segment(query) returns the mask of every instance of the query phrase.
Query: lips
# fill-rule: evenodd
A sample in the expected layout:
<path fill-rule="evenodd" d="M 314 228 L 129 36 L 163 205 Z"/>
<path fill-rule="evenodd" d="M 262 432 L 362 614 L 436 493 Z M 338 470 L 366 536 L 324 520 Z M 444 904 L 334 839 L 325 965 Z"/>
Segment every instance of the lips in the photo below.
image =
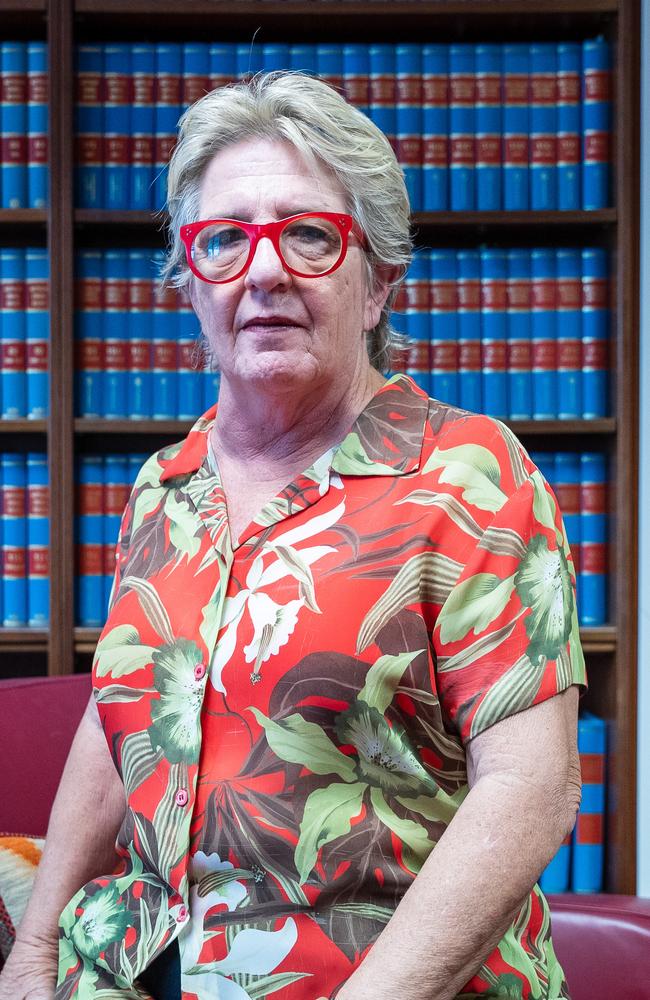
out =
<path fill-rule="evenodd" d="M 242 325 L 242 329 L 246 329 L 252 327 L 272 327 L 289 326 L 293 327 L 302 325 L 294 319 L 290 317 L 278 315 L 273 315 L 269 316 L 258 316 L 252 318 Z"/>

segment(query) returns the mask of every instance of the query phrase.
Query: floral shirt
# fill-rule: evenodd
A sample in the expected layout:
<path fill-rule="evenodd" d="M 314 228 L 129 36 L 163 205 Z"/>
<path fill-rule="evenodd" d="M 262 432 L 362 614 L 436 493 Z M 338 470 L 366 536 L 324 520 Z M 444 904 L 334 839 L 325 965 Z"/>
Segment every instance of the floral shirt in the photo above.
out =
<path fill-rule="evenodd" d="M 108 745 L 125 786 L 129 807 L 117 841 L 119 869 L 80 888 L 61 916 L 58 997 L 145 997 L 137 978 L 173 940 L 180 955 L 182 999 L 307 1000 L 334 995 L 371 947 L 468 792 L 464 743 L 488 727 L 585 679 L 573 593 L 574 569 L 553 493 L 505 425 L 430 400 L 403 374 L 381 387 L 339 446 L 325 454 L 262 509 L 233 547 L 223 490 L 206 445 L 216 408 L 201 416 L 184 442 L 159 451 L 141 469 L 122 521 L 109 615 L 97 648 L 93 669 L 94 690 Z M 563 974 L 554 956 L 547 903 L 535 887 L 508 932 L 459 997 L 566 998 Z"/>

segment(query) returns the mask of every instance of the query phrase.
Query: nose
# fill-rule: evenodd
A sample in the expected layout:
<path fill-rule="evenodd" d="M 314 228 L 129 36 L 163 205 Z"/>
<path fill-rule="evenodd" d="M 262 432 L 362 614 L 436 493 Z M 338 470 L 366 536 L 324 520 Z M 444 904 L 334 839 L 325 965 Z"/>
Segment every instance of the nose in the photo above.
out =
<path fill-rule="evenodd" d="M 270 238 L 265 236 L 259 240 L 245 277 L 245 287 L 249 288 L 256 287 L 268 291 L 279 286 L 288 286 L 291 279 L 290 273 L 286 270 L 282 261 L 275 249 Z"/>

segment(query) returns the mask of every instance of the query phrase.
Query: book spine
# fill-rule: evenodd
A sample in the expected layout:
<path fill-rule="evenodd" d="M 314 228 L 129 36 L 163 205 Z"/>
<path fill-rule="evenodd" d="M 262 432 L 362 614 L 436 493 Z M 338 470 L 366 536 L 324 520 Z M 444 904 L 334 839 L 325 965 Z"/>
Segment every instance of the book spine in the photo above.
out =
<path fill-rule="evenodd" d="M 479 252 L 474 250 L 459 250 L 457 256 L 458 345 L 458 401 L 461 408 L 474 412 L 480 412 L 482 407 L 481 340 L 481 264 Z"/>
<path fill-rule="evenodd" d="M 130 166 L 129 167 L 130 141 L 129 133 L 130 123 L 130 109 L 132 101 L 130 62 L 130 46 L 125 44 L 107 44 L 104 51 L 104 152 L 105 156 L 104 179 L 104 207 L 109 210 L 123 210 L 129 208 Z"/>
<path fill-rule="evenodd" d="M 583 127 L 582 150 L 582 209 L 595 210 L 610 205 L 610 158 L 612 105 L 611 100 L 611 48 L 603 37 L 583 42 L 582 55 L 582 119 Z"/>
<path fill-rule="evenodd" d="M 164 263 L 164 252 L 155 251 L 152 262 L 154 279 L 153 292 L 153 378 L 152 395 L 153 419 L 175 419 L 177 412 L 177 376 L 176 372 L 178 327 L 177 302 L 176 289 L 167 287 L 161 288 L 155 277 Z"/>
<path fill-rule="evenodd" d="M 219 43 L 210 45 L 210 88 L 213 89 L 228 85 L 236 80 L 236 46 L 232 43 Z"/>
<path fill-rule="evenodd" d="M 210 92 L 210 47 L 208 43 L 194 42 L 182 45 L 182 76 L 181 103 L 185 109 Z"/>
<path fill-rule="evenodd" d="M 27 485 L 26 506 L 27 518 L 27 593 L 28 623 L 30 627 L 47 628 L 49 624 L 49 489 L 47 455 L 41 452 L 29 452 L 26 457 Z"/>
<path fill-rule="evenodd" d="M 527 210 L 530 204 L 529 187 L 529 119 L 530 115 L 529 100 L 529 53 L 527 44 L 504 44 L 502 49 L 503 97 L 503 178 L 502 203 L 505 210 Z"/>
<path fill-rule="evenodd" d="M 407 373 L 408 367 L 407 313 L 406 315 L 407 304 L 405 286 L 403 281 L 399 287 L 391 312 L 391 328 L 395 333 L 400 335 L 400 339 L 391 344 L 390 363 L 390 369 L 391 375 L 397 373 Z"/>
<path fill-rule="evenodd" d="M 552 485 L 558 501 L 562 515 L 573 561 L 576 582 L 580 571 L 581 529 L 581 516 L 580 497 L 581 481 L 580 458 L 579 453 L 569 452 L 561 452 L 556 455 L 556 473 L 555 480 Z"/>
<path fill-rule="evenodd" d="M 582 312 L 581 254 L 580 250 L 568 249 L 558 249 L 556 253 L 557 283 L 557 372 L 558 419 L 579 419 L 582 414 Z"/>
<path fill-rule="evenodd" d="M 289 69 L 310 75 L 317 75 L 316 47 L 312 44 L 296 44 L 290 46 L 289 55 Z M 344 87 L 346 91 L 346 97 L 352 103 L 356 103 L 347 96 L 347 78 L 348 68 L 344 49 L 343 64 Z M 356 46 L 347 46 L 344 48 L 350 48 L 367 49 L 363 44 Z M 367 103 L 367 99 L 362 110 L 366 111 Z"/>
<path fill-rule="evenodd" d="M 22 455 L 5 453 L 2 458 L 2 555 L 4 597 L 3 618 L 3 626 L 8 628 L 27 627 L 27 566 L 26 473 L 25 460 Z"/>
<path fill-rule="evenodd" d="M 262 51 L 260 46 L 256 46 L 252 42 L 241 43 L 236 45 L 235 70 L 235 79 L 240 80 L 248 77 L 262 70 Z"/>
<path fill-rule="evenodd" d="M 586 452 L 581 455 L 581 483 L 580 494 L 581 516 L 581 561 L 578 588 L 579 597 L 578 606 L 580 624 L 589 628 L 607 623 L 608 555 L 607 551 L 608 523 L 606 459 L 603 454 Z"/>
<path fill-rule="evenodd" d="M 557 47 L 557 93 L 558 99 L 557 122 L 558 127 L 557 146 L 558 209 L 563 210 L 576 210 L 581 208 L 581 51 L 578 43 L 559 43 Z"/>
<path fill-rule="evenodd" d="M 539 883 L 542 893 L 551 894 L 563 893 L 569 891 L 570 877 L 571 849 L 571 834 L 567 834 L 556 854 L 546 867 L 540 876 Z"/>
<path fill-rule="evenodd" d="M 130 490 L 128 479 L 128 461 L 126 456 L 109 454 L 104 457 L 103 477 L 104 481 L 103 552 L 103 575 L 104 579 L 103 594 L 103 617 L 107 613 L 115 571 L 115 553 L 122 514 L 128 501 Z"/>
<path fill-rule="evenodd" d="M 369 72 L 370 116 L 377 127 L 385 134 L 393 149 L 397 153 L 396 124 L 396 87 L 395 64 L 395 46 L 387 44 L 374 45 L 369 46 Z"/>
<path fill-rule="evenodd" d="M 104 81 L 104 51 L 101 45 L 79 45 L 76 52 L 75 144 L 75 204 L 82 208 L 100 209 L 104 207 L 104 116 L 103 103 Z"/>
<path fill-rule="evenodd" d="M 28 203 L 27 194 L 27 59 L 26 42 L 3 42 L 0 46 L 0 82 L 1 94 L 0 117 L 2 160 L 0 170 L 0 207 L 7 209 L 26 208 Z"/>
<path fill-rule="evenodd" d="M 48 123 L 47 45 L 40 42 L 29 42 L 27 48 L 27 207 L 41 209 L 47 206 L 48 160 L 49 150 Z"/>
<path fill-rule="evenodd" d="M 220 386 L 220 371 L 212 370 L 207 362 L 203 374 L 203 412 L 205 412 L 215 405 L 218 399 Z"/>
<path fill-rule="evenodd" d="M 457 277 L 456 254 L 454 250 L 432 250 L 429 255 L 429 299 L 431 319 L 431 378 L 430 395 L 450 405 L 458 405 L 458 337 L 457 314 Z"/>
<path fill-rule="evenodd" d="M 104 582 L 103 547 L 103 512 L 104 496 L 103 461 L 101 456 L 83 455 L 78 462 L 76 515 L 77 539 L 76 551 L 77 565 L 77 618 L 79 625 L 87 627 L 100 627 L 103 623 Z"/>
<path fill-rule="evenodd" d="M 279 70 L 286 70 L 290 68 L 290 45 L 282 43 L 267 43 L 262 46 L 262 67 L 264 72 L 269 72 Z M 342 76 L 342 70 L 340 75 Z"/>
<path fill-rule="evenodd" d="M 369 115 L 370 109 L 370 67 L 368 46 L 364 44 L 349 44 L 343 46 L 343 68 L 344 90 L 346 99 L 364 114 Z M 316 67 L 310 60 L 306 53 L 301 52 L 300 62 L 306 66 L 308 72 L 316 72 Z M 297 59 L 292 50 L 292 69 L 300 68 L 296 63 Z"/>
<path fill-rule="evenodd" d="M 104 384 L 103 300 L 103 253 L 85 250 L 78 254 L 76 260 L 75 303 L 75 393 L 78 417 L 95 418 L 103 416 Z"/>
<path fill-rule="evenodd" d="M 176 141 L 176 126 L 181 113 L 182 49 L 179 44 L 156 44 L 155 124 L 153 206 L 157 211 L 165 206 L 167 193 L 167 175 L 168 163 Z"/>
<path fill-rule="evenodd" d="M 45 249 L 29 248 L 25 251 L 26 271 L 26 416 L 30 419 L 45 419 L 48 414 L 48 358 L 49 336 L 49 308 L 48 253 Z"/>
<path fill-rule="evenodd" d="M 555 419 L 557 415 L 557 379 L 556 364 L 557 346 L 556 275 L 555 252 L 549 249 L 532 249 L 531 254 L 531 330 L 532 352 L 533 418 L 538 419 Z"/>
<path fill-rule="evenodd" d="M 397 159 L 404 174 L 408 195 L 412 210 L 419 211 L 422 203 L 422 179 L 421 175 L 422 151 L 422 83 L 421 46 L 414 44 L 398 44 L 396 48 L 396 117 L 397 139 Z"/>
<path fill-rule="evenodd" d="M 606 779 L 606 726 L 605 721 L 589 714 L 578 720 L 578 742 L 582 779 L 582 798 L 573 835 L 572 891 L 578 893 L 597 893 L 602 891 L 604 870 L 604 826 Z"/>
<path fill-rule="evenodd" d="M 479 44 L 475 48 L 476 88 L 475 115 L 476 133 L 476 209 L 481 210 L 497 210 L 501 209 L 502 139 L 503 116 L 501 85 L 501 53 L 500 46 L 495 44 Z"/>
<path fill-rule="evenodd" d="M 474 210 L 476 205 L 475 180 L 475 81 L 474 46 L 469 44 L 450 45 L 449 54 L 449 90 L 450 110 L 449 114 L 450 140 L 449 158 L 450 162 L 450 208 L 455 211 Z"/>
<path fill-rule="evenodd" d="M 422 90 L 423 112 L 422 160 L 423 166 L 422 189 L 422 207 L 424 211 L 446 210 L 449 206 L 449 79 L 448 75 L 449 59 L 448 45 L 430 44 L 422 47 Z"/>
<path fill-rule="evenodd" d="M 325 43 L 316 45 L 316 65 L 319 78 L 338 92 L 342 94 L 344 81 L 343 66 L 343 53 L 340 45 L 329 43 Z"/>
<path fill-rule="evenodd" d="M 138 474 L 141 468 L 149 456 L 144 453 L 131 453 L 125 457 L 127 457 L 127 481 L 130 492 L 136 480 Z"/>
<path fill-rule="evenodd" d="M 128 369 L 127 384 L 128 415 L 130 419 L 147 419 L 152 417 L 152 374 L 153 354 L 152 349 L 153 327 L 153 293 L 151 275 L 150 251 L 140 250 L 130 250 L 128 257 L 129 263 L 127 339 L 127 365 Z"/>
<path fill-rule="evenodd" d="M 505 251 L 483 248 L 480 252 L 481 262 L 481 353 L 483 409 L 487 414 L 499 418 L 508 417 L 507 384 L 507 258 Z"/>
<path fill-rule="evenodd" d="M 152 202 L 153 167 L 154 159 L 155 95 L 155 46 L 151 44 L 137 44 L 132 47 L 131 58 L 132 82 L 132 102 L 130 110 L 130 166 L 129 207 L 134 210 L 149 210 L 153 207 Z"/>
<path fill-rule="evenodd" d="M 536 210 L 557 210 L 557 70 L 556 48 L 554 44 L 545 43 L 530 45 L 530 181 L 531 209 Z"/>
<path fill-rule="evenodd" d="M 419 250 L 414 256 L 404 283 L 406 306 L 406 322 L 408 342 L 407 372 L 422 389 L 429 395 L 431 394 L 430 326 L 429 269 L 429 252 Z"/>
<path fill-rule="evenodd" d="M 510 419 L 518 419 L 523 420 L 532 418 L 532 357 L 531 334 L 531 268 L 530 251 L 525 249 L 515 249 L 507 251 L 507 337 L 508 407 Z"/>
<path fill-rule="evenodd" d="M 104 253 L 103 267 L 104 281 L 104 311 L 103 315 L 104 345 L 104 409 L 103 416 L 108 419 L 123 419 L 127 417 L 128 354 L 127 341 L 129 296 L 128 281 L 128 251 L 120 250 L 109 250 Z"/>
<path fill-rule="evenodd" d="M 607 416 L 609 412 L 609 327 L 610 322 L 609 301 L 609 268 L 607 251 L 601 248 L 583 248 L 582 253 L 582 391 L 583 419 L 590 419 Z"/>
<path fill-rule="evenodd" d="M 0 341 L 1 362 L 0 373 L 0 394 L 3 419 L 17 419 L 26 417 L 27 396 L 26 391 L 26 322 L 25 299 L 25 255 L 23 249 L 1 249 L 0 254 L 0 310 L 2 335 Z"/>
<path fill-rule="evenodd" d="M 177 303 L 179 327 L 179 333 L 177 343 L 177 366 L 178 400 L 177 415 L 178 419 L 196 419 L 199 414 L 199 400 L 201 396 L 201 373 L 199 366 L 202 360 L 199 344 L 200 331 L 196 316 L 186 295 L 179 294 Z"/>

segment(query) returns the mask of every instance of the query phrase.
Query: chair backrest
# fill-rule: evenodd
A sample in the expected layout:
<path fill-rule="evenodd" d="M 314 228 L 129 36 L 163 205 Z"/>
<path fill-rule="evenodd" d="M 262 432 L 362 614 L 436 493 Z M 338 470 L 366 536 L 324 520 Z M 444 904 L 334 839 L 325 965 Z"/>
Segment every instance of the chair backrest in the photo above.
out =
<path fill-rule="evenodd" d="M 650 997 L 650 900 L 631 896 L 611 895 L 567 895 L 549 897 L 552 915 L 552 932 L 555 951 L 565 971 L 571 1000 L 639 1000 Z"/>
<path fill-rule="evenodd" d="M 69 676 L 0 681 L 0 832 L 17 833 L 40 836 L 45 834 L 52 804 L 73 737 L 91 692 L 91 682 L 89 673 Z"/>

